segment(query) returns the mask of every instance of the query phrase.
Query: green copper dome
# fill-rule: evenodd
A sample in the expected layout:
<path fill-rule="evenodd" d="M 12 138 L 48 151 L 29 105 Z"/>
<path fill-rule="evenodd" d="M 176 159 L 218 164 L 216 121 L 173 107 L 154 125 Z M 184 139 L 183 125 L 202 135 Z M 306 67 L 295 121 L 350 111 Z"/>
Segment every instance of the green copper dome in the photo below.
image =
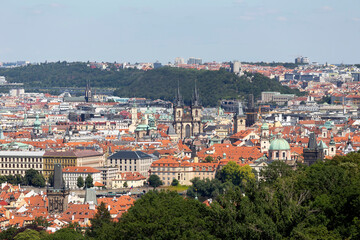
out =
<path fill-rule="evenodd" d="M 326 149 L 329 147 L 321 140 L 318 145 L 319 148 L 322 149 Z"/>
<path fill-rule="evenodd" d="M 288 142 L 284 139 L 282 138 L 278 138 L 271 141 L 271 143 L 269 149 L 270 150 L 274 151 L 283 150 L 290 150 L 290 146 Z"/>
<path fill-rule="evenodd" d="M 145 124 L 141 124 L 137 126 L 135 130 L 136 131 L 147 131 L 149 127 L 149 126 Z"/>
<path fill-rule="evenodd" d="M 269 126 L 266 122 L 262 124 L 261 129 L 262 130 L 269 130 Z"/>
<path fill-rule="evenodd" d="M 34 125 L 33 125 L 35 129 L 39 129 L 41 127 L 41 123 L 39 119 L 39 117 L 40 116 L 36 115 L 36 120 L 34 121 Z"/>

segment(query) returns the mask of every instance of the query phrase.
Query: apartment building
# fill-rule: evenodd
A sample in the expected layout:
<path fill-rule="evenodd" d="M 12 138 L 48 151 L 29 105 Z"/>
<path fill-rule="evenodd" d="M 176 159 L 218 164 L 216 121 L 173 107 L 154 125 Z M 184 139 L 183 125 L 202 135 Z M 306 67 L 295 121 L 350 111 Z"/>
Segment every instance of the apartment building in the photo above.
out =
<path fill-rule="evenodd" d="M 25 177 L 25 172 L 30 169 L 34 169 L 42 173 L 43 169 L 43 156 L 46 151 L 0 151 L 0 174 L 5 175 L 12 175 L 19 174 Z"/>
<path fill-rule="evenodd" d="M 84 183 L 86 179 L 89 174 L 91 176 L 93 180 L 93 184 L 95 184 L 95 182 L 102 182 L 101 176 L 101 172 L 98 170 L 94 168 L 90 167 L 65 167 L 67 168 L 63 168 L 63 177 L 67 186 L 71 189 L 78 189 L 77 184 L 77 178 L 82 177 L 84 181 Z"/>
<path fill-rule="evenodd" d="M 79 151 L 46 151 L 43 157 L 44 161 L 43 168 L 44 177 L 47 179 L 50 174 L 54 169 L 54 164 L 59 163 L 61 164 L 62 168 L 71 167 L 97 167 L 101 166 L 102 162 L 104 161 L 104 157 L 103 153 L 91 150 L 81 150 Z"/>
<path fill-rule="evenodd" d="M 181 185 L 189 185 L 193 184 L 189 181 L 194 178 L 194 174 L 193 167 L 189 162 L 185 161 L 182 162 L 172 157 L 167 157 L 169 158 L 163 158 L 153 162 L 151 165 L 151 174 L 154 174 L 159 176 L 165 186 L 170 186 L 173 180 L 173 179 L 177 179 Z"/>
<path fill-rule="evenodd" d="M 150 155 L 140 151 L 120 151 L 113 154 L 107 158 L 107 166 L 116 167 L 119 169 L 119 172 L 138 172 L 142 175 L 147 178 L 149 174 L 150 167 L 153 162 L 154 158 Z"/>

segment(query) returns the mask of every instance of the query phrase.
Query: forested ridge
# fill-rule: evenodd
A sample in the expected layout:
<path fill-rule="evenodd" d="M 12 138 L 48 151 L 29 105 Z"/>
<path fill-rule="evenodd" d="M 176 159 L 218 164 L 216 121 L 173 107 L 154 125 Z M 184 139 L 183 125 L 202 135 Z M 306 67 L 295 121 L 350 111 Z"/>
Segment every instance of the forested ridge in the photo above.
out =
<path fill-rule="evenodd" d="M 33 230 L 17 229 L 12 228 L 0 233 L 0 239 L 29 239 L 154 239 L 286 239 L 360 239 L 360 153 L 351 153 L 346 156 L 338 156 L 324 162 L 318 162 L 309 167 L 299 166 L 295 171 L 283 162 L 276 161 L 271 164 L 260 173 L 261 180 L 257 181 L 254 174 L 249 166 L 240 166 L 232 162 L 228 163 L 217 175 L 214 180 L 201 180 L 197 178 L 193 180 L 193 186 L 188 189 L 188 197 L 181 196 L 177 192 L 163 191 L 150 191 L 135 202 L 133 206 L 116 221 L 112 221 L 109 212 L 104 204 L 99 205 L 97 213 L 91 221 L 91 227 L 85 229 L 84 237 L 79 225 L 73 224 L 53 234 L 48 235 L 42 230 L 34 227 L 47 225 L 42 219 L 37 219 L 33 224 Z M 203 199 L 209 198 L 213 199 L 207 204 L 203 203 Z"/>
<path fill-rule="evenodd" d="M 52 87 L 86 87 L 86 80 L 90 80 L 92 87 L 103 88 L 116 88 L 114 94 L 121 97 L 142 97 L 153 99 L 173 100 L 179 82 L 180 89 L 186 103 L 190 103 L 196 80 L 199 91 L 201 100 L 204 106 L 215 106 L 219 104 L 219 100 L 224 99 L 231 99 L 242 98 L 251 93 L 256 97 L 259 97 L 262 91 L 278 91 L 282 93 L 291 93 L 300 94 L 299 90 L 294 90 L 282 85 L 277 81 L 266 77 L 260 74 L 250 74 L 240 77 L 223 69 L 216 71 L 177 68 L 165 67 L 147 71 L 132 69 L 115 69 L 113 66 L 106 70 L 94 69 L 88 67 L 86 63 L 78 62 L 71 63 L 65 62 L 59 62 L 55 63 L 46 63 L 15 68 L 4 68 L 0 69 L 0 76 L 5 76 L 8 82 L 13 82 L 24 83 L 24 87 L 37 87 L 41 88 Z"/>

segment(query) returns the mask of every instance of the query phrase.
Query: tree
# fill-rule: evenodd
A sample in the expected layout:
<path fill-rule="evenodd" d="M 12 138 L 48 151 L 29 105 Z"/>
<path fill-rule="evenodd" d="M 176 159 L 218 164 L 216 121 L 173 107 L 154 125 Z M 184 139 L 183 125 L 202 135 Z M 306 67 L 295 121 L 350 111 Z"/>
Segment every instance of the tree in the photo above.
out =
<path fill-rule="evenodd" d="M 289 165 L 281 161 L 274 161 L 271 163 L 266 167 L 261 170 L 260 175 L 262 179 L 268 183 L 272 183 L 276 181 L 279 177 L 284 177 L 291 176 L 294 172 Z"/>
<path fill-rule="evenodd" d="M 32 179 L 36 177 L 35 176 L 39 174 L 37 170 L 33 169 L 30 169 L 26 171 L 25 174 L 25 184 L 28 185 L 32 185 Z"/>
<path fill-rule="evenodd" d="M 84 178 L 83 180 L 82 176 L 79 176 L 77 179 L 77 187 L 79 188 L 83 188 L 84 186 Z"/>
<path fill-rule="evenodd" d="M 37 187 L 45 187 L 45 179 L 42 174 L 37 174 L 31 181 L 31 185 Z"/>
<path fill-rule="evenodd" d="M 204 162 L 209 163 L 213 162 L 214 160 L 215 159 L 211 156 L 207 156 L 204 161 Z"/>
<path fill-rule="evenodd" d="M 85 188 L 92 188 L 94 186 L 93 183 L 93 179 L 89 173 L 87 177 L 86 176 L 85 184 Z"/>
<path fill-rule="evenodd" d="M 124 182 L 123 187 L 125 188 L 129 187 L 128 186 L 127 182 Z"/>
<path fill-rule="evenodd" d="M 123 214 L 116 227 L 116 231 L 117 235 L 115 239 L 202 239 L 216 239 L 209 233 L 210 229 L 209 226 L 212 221 L 209 217 L 210 208 L 198 201 L 191 199 L 185 199 L 175 192 L 155 191 L 150 191 L 135 202 L 134 206 L 130 208 L 128 212 Z"/>
<path fill-rule="evenodd" d="M 40 240 L 41 238 L 41 236 L 39 232 L 31 229 L 26 229 L 26 230 L 17 234 L 14 238 L 16 240 Z"/>
<path fill-rule="evenodd" d="M 149 185 L 155 189 L 156 188 L 162 185 L 163 185 L 163 183 L 160 179 L 158 175 L 153 174 L 153 175 L 150 176 L 148 182 L 149 180 Z"/>
<path fill-rule="evenodd" d="M 48 177 L 48 183 L 50 187 L 53 187 L 54 185 L 54 176 L 53 172 L 51 172 Z"/>
<path fill-rule="evenodd" d="M 107 208 L 104 202 L 100 202 L 102 203 L 97 207 L 97 211 L 93 218 L 91 220 L 90 218 L 91 226 L 86 233 L 87 236 L 92 237 L 100 236 L 99 233 L 99 232 L 105 225 L 112 226 L 113 226 L 113 222 L 112 222 L 110 213 Z"/>
<path fill-rule="evenodd" d="M 221 170 L 217 177 L 223 182 L 230 182 L 234 184 L 235 185 L 239 185 L 243 183 L 248 181 L 255 180 L 255 176 L 250 166 L 248 165 L 241 166 L 237 164 L 237 163 L 233 161 L 229 161 Z"/>
<path fill-rule="evenodd" d="M 54 233 L 49 235 L 44 238 L 41 239 L 45 240 L 82 240 L 86 238 L 79 232 L 78 232 L 71 228 L 66 227 L 59 230 Z"/>
<path fill-rule="evenodd" d="M 174 178 L 172 181 L 171 185 L 174 186 L 178 186 L 179 185 L 179 181 L 178 180 Z"/>
<path fill-rule="evenodd" d="M 36 226 L 40 226 L 45 227 L 45 228 L 50 226 L 50 223 L 45 219 L 47 218 L 41 217 L 37 217 L 33 220 L 32 224 Z"/>

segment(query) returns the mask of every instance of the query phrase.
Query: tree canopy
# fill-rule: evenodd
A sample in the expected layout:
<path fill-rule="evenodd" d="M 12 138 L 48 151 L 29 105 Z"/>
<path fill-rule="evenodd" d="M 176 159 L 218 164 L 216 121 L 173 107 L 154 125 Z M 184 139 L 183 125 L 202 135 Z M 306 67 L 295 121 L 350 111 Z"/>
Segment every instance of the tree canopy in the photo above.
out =
<path fill-rule="evenodd" d="M 190 103 L 195 82 L 196 80 L 202 104 L 205 106 L 217 106 L 220 99 L 234 99 L 241 98 L 251 93 L 256 97 L 259 97 L 262 91 L 278 91 L 282 93 L 294 93 L 301 96 L 300 91 L 291 89 L 280 84 L 277 80 L 268 78 L 263 75 L 255 73 L 246 73 L 246 75 L 240 77 L 223 69 L 216 71 L 164 67 L 152 70 L 145 71 L 133 69 L 122 69 L 118 70 L 111 67 L 107 71 L 89 68 L 86 63 L 76 62 L 71 63 L 65 62 L 57 62 L 14 68 L 0 68 L 0 75 L 6 77 L 7 81 L 24 83 L 24 88 L 34 88 L 46 90 L 46 88 L 61 87 L 76 87 L 85 88 L 87 80 L 90 80 L 92 87 L 103 88 L 111 88 L 116 89 L 114 94 L 123 97 L 142 97 L 153 99 L 173 100 L 175 91 L 180 83 L 180 90 L 186 103 Z"/>
<path fill-rule="evenodd" d="M 84 186 L 84 178 L 83 180 L 82 176 L 79 176 L 77 179 L 77 187 L 79 188 L 83 188 Z"/>
<path fill-rule="evenodd" d="M 150 176 L 148 181 L 150 186 L 154 188 L 154 189 L 162 185 L 163 185 L 163 183 L 159 177 L 159 176 L 154 174 Z"/>

